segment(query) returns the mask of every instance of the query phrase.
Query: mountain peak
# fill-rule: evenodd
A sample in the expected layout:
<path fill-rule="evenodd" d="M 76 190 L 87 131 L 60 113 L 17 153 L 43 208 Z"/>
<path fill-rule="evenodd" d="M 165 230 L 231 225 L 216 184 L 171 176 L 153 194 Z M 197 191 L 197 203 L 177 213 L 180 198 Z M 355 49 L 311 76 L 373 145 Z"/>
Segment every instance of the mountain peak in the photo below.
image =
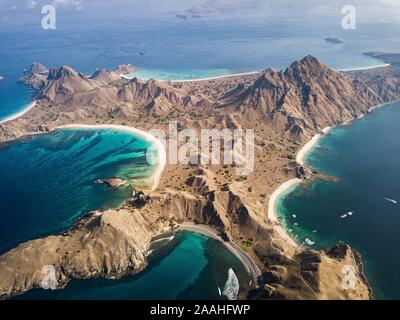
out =
<path fill-rule="evenodd" d="M 40 74 L 47 74 L 49 71 L 45 66 L 40 63 L 34 61 L 30 67 L 28 72 L 31 74 L 37 73 Z"/>
<path fill-rule="evenodd" d="M 331 70 L 327 66 L 322 63 L 316 58 L 310 55 L 309 55 L 298 61 L 298 60 L 294 62 L 284 71 L 284 75 L 291 78 L 297 79 L 304 75 L 306 76 L 319 74 Z"/>
<path fill-rule="evenodd" d="M 80 74 L 72 68 L 68 66 L 63 66 L 59 68 L 52 68 L 49 73 L 48 80 L 58 80 L 62 78 L 69 78 L 80 77 Z"/>
<path fill-rule="evenodd" d="M 320 61 L 315 57 L 311 55 L 308 55 L 306 56 L 302 59 L 300 61 L 301 63 L 306 64 L 320 64 Z"/>

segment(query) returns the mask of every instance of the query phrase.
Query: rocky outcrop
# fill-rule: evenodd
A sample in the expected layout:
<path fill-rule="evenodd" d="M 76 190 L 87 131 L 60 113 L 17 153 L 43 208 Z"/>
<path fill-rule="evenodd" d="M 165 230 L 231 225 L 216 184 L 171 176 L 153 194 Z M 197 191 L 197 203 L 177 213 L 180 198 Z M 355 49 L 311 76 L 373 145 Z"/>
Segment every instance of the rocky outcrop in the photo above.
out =
<path fill-rule="evenodd" d="M 298 166 L 296 166 L 295 169 L 296 177 L 303 180 L 306 180 L 310 178 L 312 174 L 308 169 L 300 165 Z"/>
<path fill-rule="evenodd" d="M 120 75 L 127 74 L 131 73 L 135 71 L 135 68 L 130 64 L 121 64 L 123 65 L 118 65 L 116 69 L 112 72 Z"/>
<path fill-rule="evenodd" d="M 47 76 L 48 78 L 49 71 L 45 66 L 39 63 L 33 63 L 29 69 L 25 70 L 24 75 L 16 81 L 19 83 L 24 84 L 31 87 L 36 90 L 40 90 L 41 89 L 47 85 L 48 81 Z"/>
<path fill-rule="evenodd" d="M 108 188 L 113 189 L 113 190 L 118 189 L 126 184 L 128 181 L 124 179 L 114 178 L 109 178 L 105 179 L 99 179 L 94 182 L 97 184 L 104 184 L 108 186 Z"/>
<path fill-rule="evenodd" d="M 110 71 L 106 69 L 97 69 L 90 78 L 104 84 L 111 84 L 121 79 L 121 75 L 128 74 L 134 71 L 135 69 L 132 65 L 128 64 L 130 65 L 119 65 L 114 71 Z"/>
<path fill-rule="evenodd" d="M 70 97 L 79 93 L 86 92 L 92 90 L 96 87 L 90 80 L 83 75 L 77 72 L 73 69 L 67 66 L 64 66 L 60 68 L 54 68 L 50 69 L 47 80 L 48 82 L 46 86 L 36 95 L 36 99 L 46 99 L 52 102 L 60 104 L 66 101 Z"/>
<path fill-rule="evenodd" d="M 57 288 L 62 288 L 72 279 L 86 279 L 95 277 L 118 278 L 128 273 L 134 273 L 140 271 L 146 264 L 145 254 L 154 235 L 163 231 L 165 224 L 161 221 L 156 222 L 143 215 L 125 210 L 114 211 L 96 212 L 80 221 L 77 226 L 61 235 L 52 236 L 24 243 L 0 257 L 0 297 L 4 298 L 25 292 L 34 288 L 41 288 L 43 277 L 42 271 L 44 267 L 51 266 L 55 268 L 56 272 Z"/>
<path fill-rule="evenodd" d="M 264 249 L 256 252 L 262 253 L 264 263 L 267 267 L 263 272 L 263 284 L 258 288 L 249 292 L 248 299 L 323 299 L 347 300 L 351 299 L 362 300 L 370 299 L 371 295 L 363 274 L 363 268 L 360 262 L 357 258 L 358 254 L 348 246 L 340 245 L 326 251 L 304 250 L 299 250 L 289 259 L 283 248 L 276 243 L 267 246 L 268 250 Z M 348 267 L 355 272 L 351 276 L 352 286 L 346 286 L 346 271 Z M 336 254 L 339 250 L 341 254 Z"/>

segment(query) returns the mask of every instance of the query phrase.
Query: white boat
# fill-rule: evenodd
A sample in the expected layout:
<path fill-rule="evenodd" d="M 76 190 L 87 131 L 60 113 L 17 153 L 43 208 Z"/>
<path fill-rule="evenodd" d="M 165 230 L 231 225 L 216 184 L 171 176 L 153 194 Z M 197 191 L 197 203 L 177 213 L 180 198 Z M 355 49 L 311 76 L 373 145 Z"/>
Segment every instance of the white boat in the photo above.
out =
<path fill-rule="evenodd" d="M 339 217 L 342 219 L 348 218 L 346 217 L 349 215 L 346 214 L 344 214 Z"/>
<path fill-rule="evenodd" d="M 298 223 L 294 223 L 294 226 L 298 226 Z"/>
<path fill-rule="evenodd" d="M 228 279 L 225 284 L 223 292 L 224 296 L 225 296 L 230 300 L 237 300 L 238 295 L 239 291 L 239 281 L 235 273 L 231 267 L 228 271 Z"/>
<path fill-rule="evenodd" d="M 218 285 L 218 290 L 220 297 L 222 294 L 220 287 Z"/>
<path fill-rule="evenodd" d="M 348 212 L 347 214 L 348 216 L 352 216 L 353 214 L 353 212 Z"/>
<path fill-rule="evenodd" d="M 292 216 L 295 220 L 297 217 L 294 213 Z"/>
<path fill-rule="evenodd" d="M 315 233 L 319 231 L 318 230 L 316 229 L 311 232 Z"/>
<path fill-rule="evenodd" d="M 389 198 L 385 198 L 385 200 L 394 204 L 397 204 L 397 201 Z"/>
<path fill-rule="evenodd" d="M 309 246 L 313 246 L 315 243 L 315 242 L 308 238 L 306 238 L 304 242 Z"/>

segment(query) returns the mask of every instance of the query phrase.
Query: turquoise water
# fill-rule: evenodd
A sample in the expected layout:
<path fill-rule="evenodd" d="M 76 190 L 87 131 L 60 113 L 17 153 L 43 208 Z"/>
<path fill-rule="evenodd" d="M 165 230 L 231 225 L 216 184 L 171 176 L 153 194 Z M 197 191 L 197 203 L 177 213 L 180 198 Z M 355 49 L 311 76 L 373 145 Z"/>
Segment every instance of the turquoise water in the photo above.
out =
<path fill-rule="evenodd" d="M 24 241 L 62 231 L 71 225 L 82 213 L 92 210 L 117 206 L 131 194 L 131 189 L 128 185 L 120 190 L 109 190 L 103 185 L 98 185 L 93 182 L 98 179 L 112 177 L 135 179 L 142 179 L 150 175 L 154 168 L 146 163 L 145 152 L 150 143 L 125 132 L 108 130 L 71 130 L 67 129 L 48 134 L 30 137 L 22 141 L 18 141 L 0 149 L 0 253 L 5 251 Z"/>
<path fill-rule="evenodd" d="M 400 252 L 396 246 L 400 239 L 400 206 L 389 202 L 385 198 L 395 199 L 400 202 L 400 165 L 399 161 L 400 151 L 400 104 L 395 104 L 383 108 L 362 120 L 356 120 L 346 127 L 342 127 L 334 130 L 320 140 L 318 145 L 308 156 L 307 163 L 322 172 L 339 177 L 339 182 L 316 181 L 307 186 L 300 186 L 282 198 L 278 204 L 281 216 L 287 229 L 293 229 L 292 235 L 297 237 L 300 242 L 308 237 L 317 242 L 315 247 L 320 248 L 331 246 L 341 241 L 351 244 L 362 254 L 366 267 L 367 275 L 377 298 L 400 299 L 400 277 L 398 273 L 400 266 Z M 351 216 L 341 220 L 340 216 L 351 211 L 355 213 Z M 291 216 L 297 215 L 296 220 Z"/>
<path fill-rule="evenodd" d="M 150 299 L 160 299 L 164 300 L 179 299 L 226 299 L 218 293 L 218 286 L 222 291 L 228 278 L 228 271 L 231 267 L 238 277 L 241 289 L 246 290 L 249 277 L 239 260 L 234 256 L 218 241 L 196 233 L 186 232 L 180 232 L 175 235 L 174 240 L 155 251 L 149 258 L 149 266 L 142 272 L 134 276 L 129 276 L 117 281 L 101 279 L 82 281 L 73 281 L 64 289 L 60 291 L 35 290 L 18 298 L 21 299 L 78 299 L 82 300 L 89 299 L 137 299 L 141 300 Z"/>
<path fill-rule="evenodd" d="M 178 70 L 170 69 L 138 69 L 138 70 L 126 75 L 127 77 L 132 78 L 136 77 L 145 80 L 153 79 L 162 80 L 180 80 L 201 79 L 221 76 L 228 75 L 233 73 L 230 69 L 211 69 L 207 70 L 203 69 L 176 69 Z"/>
<path fill-rule="evenodd" d="M 132 179 L 132 184 L 136 185 L 153 172 L 154 167 L 148 165 L 145 156 L 149 142 L 124 131 L 81 129 L 64 129 L 48 134 L 34 136 L 0 147 L 0 253 L 3 253 L 24 241 L 60 232 L 71 226 L 82 214 L 90 210 L 114 207 L 119 205 L 133 193 L 129 185 L 119 190 L 109 190 L 106 186 L 93 183 L 98 179 L 112 177 Z M 118 281 L 111 281 L 100 279 L 85 281 L 72 281 L 65 290 L 54 292 L 36 290 L 20 297 L 24 299 L 204 299 L 222 299 L 218 292 L 218 285 L 223 289 L 230 268 L 234 269 L 239 279 L 242 289 L 246 288 L 250 279 L 241 262 L 220 243 L 207 237 L 195 233 L 179 232 L 170 243 L 162 243 L 149 258 L 149 267 L 139 275 L 126 277 Z"/>

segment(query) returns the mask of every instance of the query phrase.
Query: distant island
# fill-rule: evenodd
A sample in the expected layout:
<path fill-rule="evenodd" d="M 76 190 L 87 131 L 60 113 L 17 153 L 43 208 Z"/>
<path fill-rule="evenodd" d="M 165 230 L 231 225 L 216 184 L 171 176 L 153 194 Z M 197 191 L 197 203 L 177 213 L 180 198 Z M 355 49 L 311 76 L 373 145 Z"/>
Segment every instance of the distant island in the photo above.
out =
<path fill-rule="evenodd" d="M 325 41 L 331 43 L 338 44 L 342 44 L 343 42 L 343 41 L 337 38 L 329 37 L 325 38 Z"/>
<path fill-rule="evenodd" d="M 200 15 L 196 15 L 184 14 L 176 14 L 176 18 L 184 20 L 193 19 L 200 19 L 201 17 Z"/>

